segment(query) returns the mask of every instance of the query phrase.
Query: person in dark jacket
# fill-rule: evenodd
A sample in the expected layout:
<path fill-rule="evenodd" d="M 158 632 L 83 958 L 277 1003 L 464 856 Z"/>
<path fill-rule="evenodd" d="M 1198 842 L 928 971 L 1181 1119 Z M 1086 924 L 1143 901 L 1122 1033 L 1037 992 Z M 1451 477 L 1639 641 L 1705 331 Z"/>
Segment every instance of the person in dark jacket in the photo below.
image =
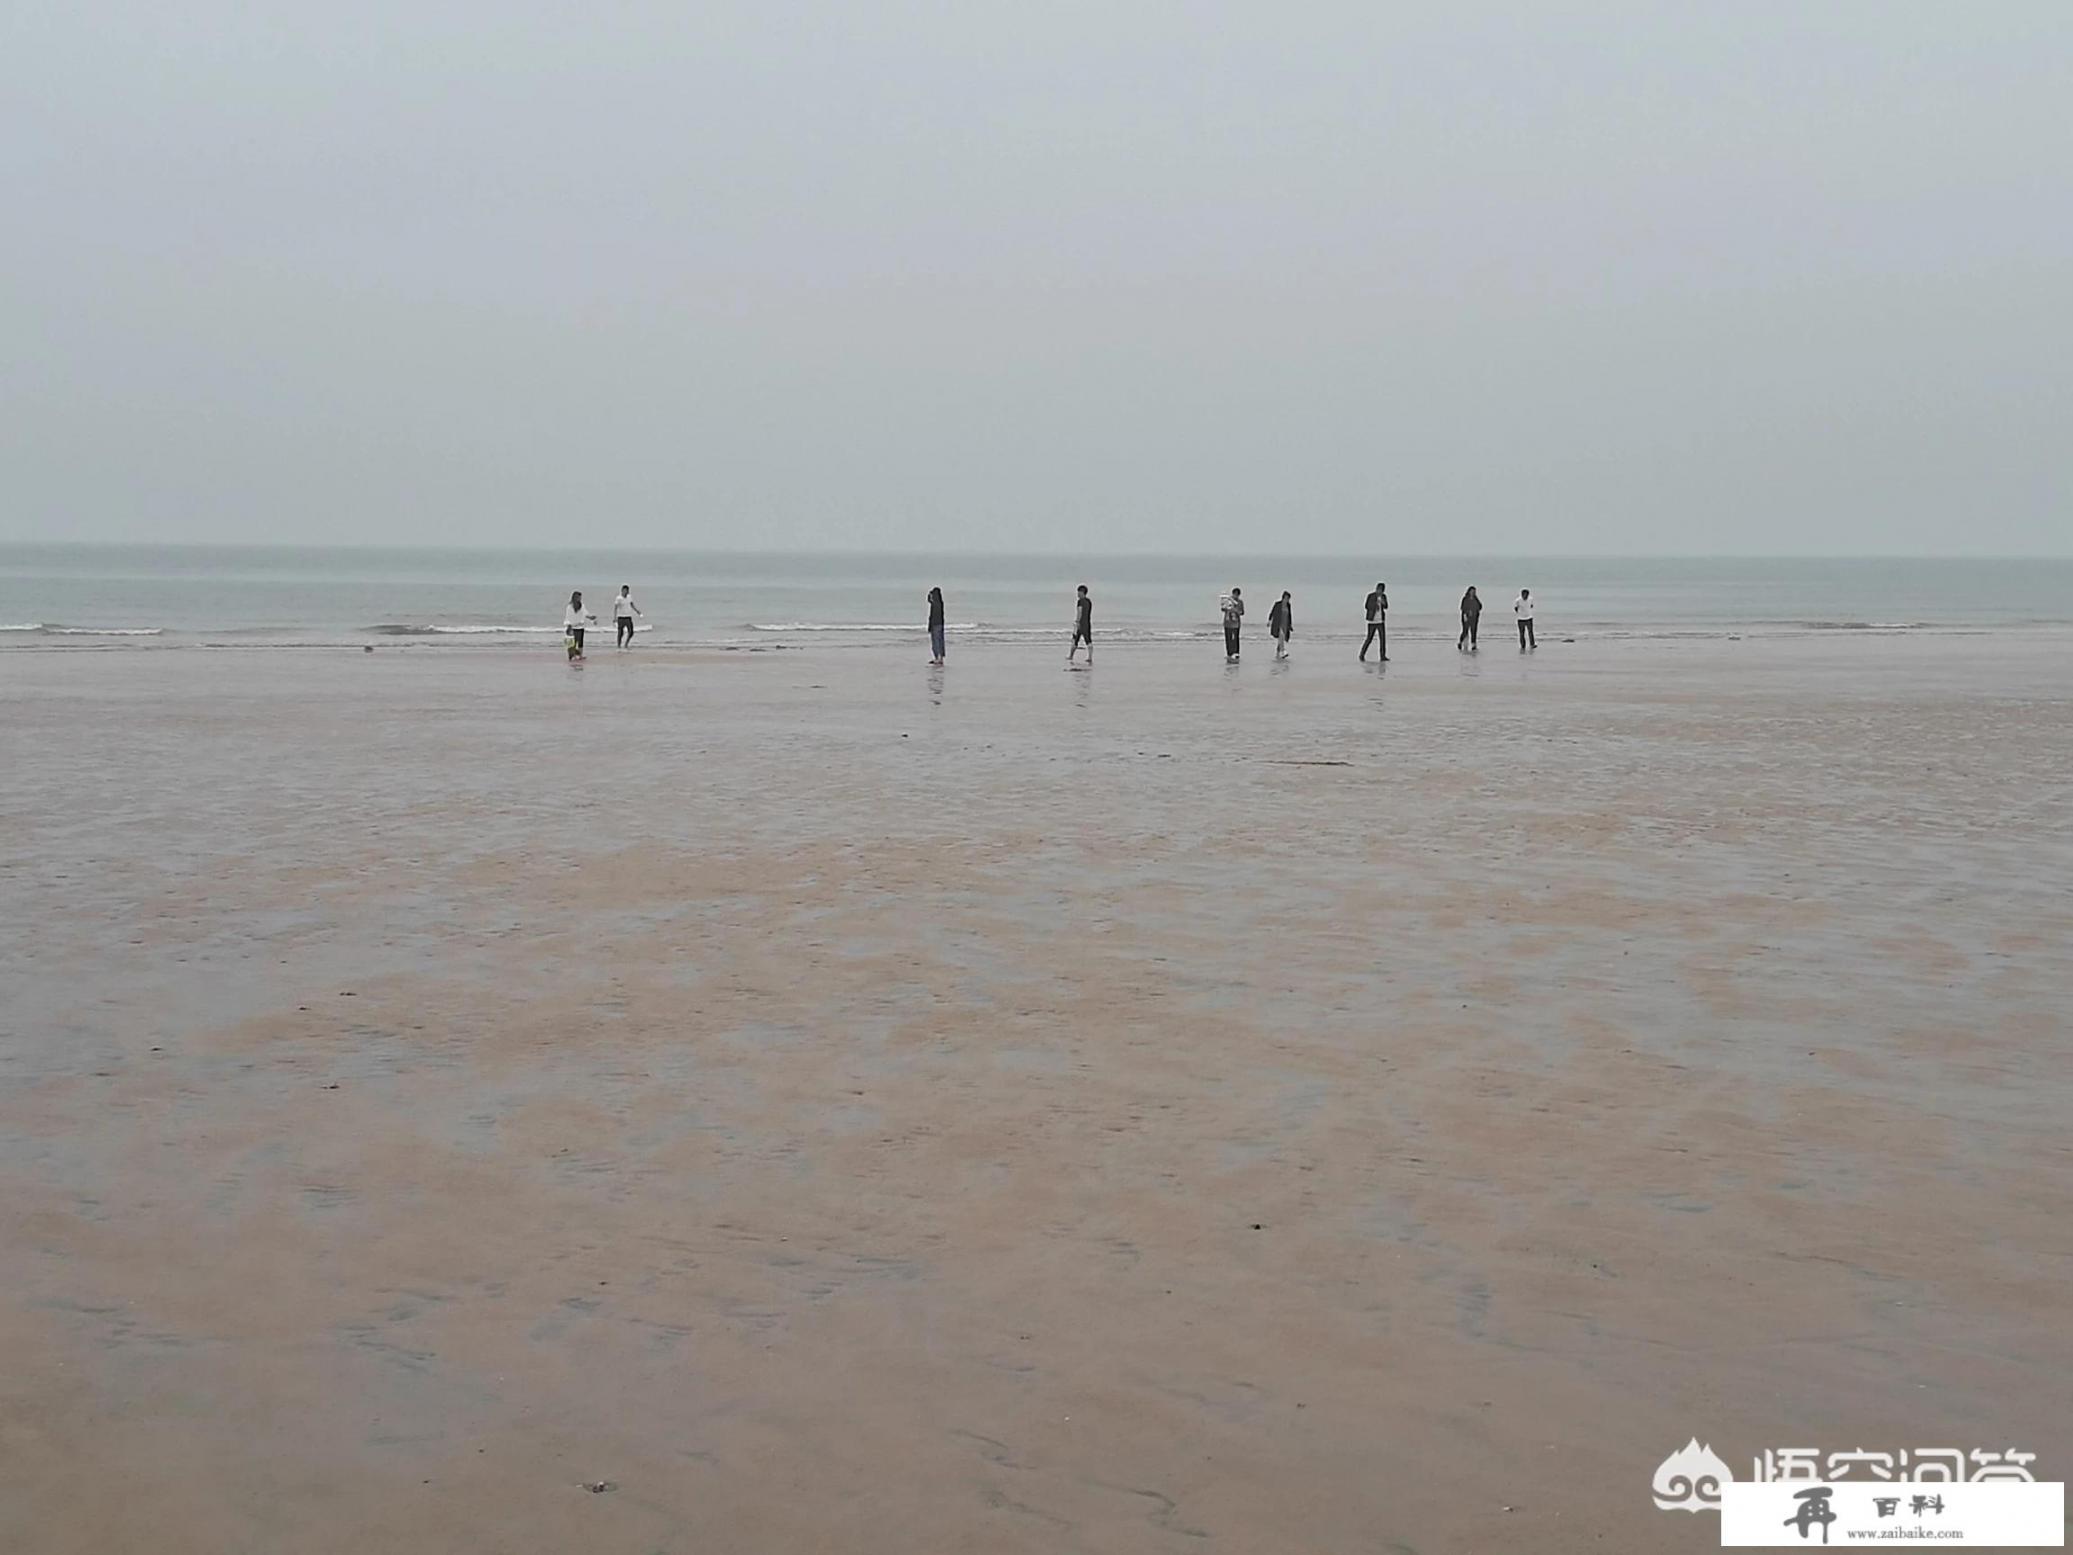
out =
<path fill-rule="evenodd" d="M 1091 596 L 1087 585 L 1078 585 L 1072 643 L 1068 658 L 1069 665 L 1074 662 L 1080 645 L 1084 643 L 1087 649 L 1088 663 L 1091 667 L 1093 653 Z"/>
<path fill-rule="evenodd" d="M 945 662 L 946 655 L 945 628 L 945 603 L 940 587 L 932 587 L 927 594 L 928 614 L 928 628 L 932 650 L 931 665 L 942 666 Z"/>
<path fill-rule="evenodd" d="M 1458 650 L 1476 651 L 1478 628 L 1482 605 L 1475 586 L 1469 586 L 1460 603 L 1461 634 L 1457 646 Z"/>
<path fill-rule="evenodd" d="M 1285 591 L 1270 609 L 1269 622 L 1270 633 L 1276 645 L 1276 659 L 1287 658 L 1287 646 L 1293 634 L 1292 595 Z"/>
<path fill-rule="evenodd" d="M 1364 663 L 1369 646 L 1380 644 L 1379 662 L 1387 662 L 1386 614 L 1388 609 L 1386 584 L 1378 582 L 1375 589 L 1363 602 L 1367 625 L 1367 634 L 1358 658 Z"/>

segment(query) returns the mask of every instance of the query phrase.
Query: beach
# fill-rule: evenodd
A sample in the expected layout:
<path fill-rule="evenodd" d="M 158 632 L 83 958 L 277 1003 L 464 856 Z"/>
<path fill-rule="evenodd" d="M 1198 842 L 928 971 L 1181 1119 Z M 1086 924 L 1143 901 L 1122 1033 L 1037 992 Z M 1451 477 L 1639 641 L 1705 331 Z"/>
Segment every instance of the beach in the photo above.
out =
<path fill-rule="evenodd" d="M 1256 626 L 1235 668 L 1210 641 L 1104 644 L 1092 671 L 1066 671 L 1064 637 L 963 646 L 932 672 L 920 632 L 874 644 L 590 653 L 291 649 L 7 654 L 0 944 L 0 1518 L 10 1550 L 66 1552 L 600 1551 L 1649 1551 L 1717 1548 L 1717 1522 L 1652 1504 L 1655 1466 L 1694 1437 L 1743 1474 L 1764 1449 L 2018 1449 L 2067 1479 L 2073 995 L 2073 696 L 2063 632 L 1564 641 L 1559 621 L 1523 656 L 1494 586 L 1480 654 L 1419 641 L 1382 671 L 1299 632 L 1285 667 Z"/>

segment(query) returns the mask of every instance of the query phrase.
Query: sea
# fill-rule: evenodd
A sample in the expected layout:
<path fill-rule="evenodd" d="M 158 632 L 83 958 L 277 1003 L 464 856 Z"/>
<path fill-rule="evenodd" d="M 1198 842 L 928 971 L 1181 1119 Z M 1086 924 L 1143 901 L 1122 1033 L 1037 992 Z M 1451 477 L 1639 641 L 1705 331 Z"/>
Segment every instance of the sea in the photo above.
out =
<path fill-rule="evenodd" d="M 908 639 L 921 633 L 928 587 L 943 588 L 952 638 L 1007 643 L 1065 636 L 1077 583 L 1089 584 L 1102 641 L 1152 641 L 1217 636 L 1221 595 L 1242 588 L 1256 632 L 1282 590 L 1292 592 L 1299 639 L 1359 637 L 1362 601 L 1377 581 L 1388 584 L 1393 635 L 1454 637 L 1463 588 L 1478 586 L 1490 631 L 1507 633 L 1518 589 L 1532 588 L 1541 637 L 1658 639 L 1862 633 L 2011 632 L 2073 627 L 2073 560 L 1736 558 L 1128 556 L 1069 558 L 1012 555 L 311 547 L 0 544 L 0 650 L 137 651 L 392 647 L 483 651 L 539 649 L 560 635 L 563 606 L 575 589 L 608 630 L 612 598 L 627 583 L 641 609 L 640 646 L 744 649 Z"/>

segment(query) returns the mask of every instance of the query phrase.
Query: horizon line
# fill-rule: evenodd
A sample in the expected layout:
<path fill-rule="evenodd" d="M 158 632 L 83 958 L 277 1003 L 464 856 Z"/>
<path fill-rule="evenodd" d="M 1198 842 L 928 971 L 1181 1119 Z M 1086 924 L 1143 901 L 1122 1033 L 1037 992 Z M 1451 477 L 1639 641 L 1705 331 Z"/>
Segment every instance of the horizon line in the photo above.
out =
<path fill-rule="evenodd" d="M 1093 551 L 822 546 L 753 547 L 722 545 L 561 545 L 472 541 L 459 543 L 306 541 L 78 539 L 0 539 L 0 546 L 29 548 L 213 550 L 364 552 L 526 552 L 568 555 L 626 553 L 744 557 L 799 556 L 937 559 L 945 557 L 1010 560 L 1209 560 L 1345 561 L 1369 558 L 1402 561 L 1830 561 L 2073 562 L 2073 553 L 1605 551 L 1285 551 L 1132 549 Z"/>

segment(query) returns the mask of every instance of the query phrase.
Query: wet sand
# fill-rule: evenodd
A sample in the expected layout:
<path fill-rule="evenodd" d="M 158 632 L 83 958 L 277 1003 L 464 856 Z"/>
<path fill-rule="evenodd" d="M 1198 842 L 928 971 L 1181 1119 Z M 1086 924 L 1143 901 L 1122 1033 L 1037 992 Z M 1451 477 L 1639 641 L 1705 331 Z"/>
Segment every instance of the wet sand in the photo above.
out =
<path fill-rule="evenodd" d="M 1742 1471 L 1761 1448 L 2024 1448 L 2064 1479 L 2073 1398 L 2070 1009 L 2073 1005 L 2073 687 L 2062 639 L 2012 636 L 1493 647 L 1402 645 L 1385 675 L 1324 644 L 1226 671 L 1216 644 L 1108 650 L 1090 674 L 1041 649 L 968 652 L 934 675 L 914 645 L 735 655 L 595 652 L 584 670 L 510 651 L 43 653 L 7 657 L 0 857 L 0 1521 L 8 1550 L 64 1552 L 1288 1551 L 1646 1551 L 1717 1548 L 1716 1521 L 1653 1509 L 1654 1466 L 1694 1434 Z"/>

